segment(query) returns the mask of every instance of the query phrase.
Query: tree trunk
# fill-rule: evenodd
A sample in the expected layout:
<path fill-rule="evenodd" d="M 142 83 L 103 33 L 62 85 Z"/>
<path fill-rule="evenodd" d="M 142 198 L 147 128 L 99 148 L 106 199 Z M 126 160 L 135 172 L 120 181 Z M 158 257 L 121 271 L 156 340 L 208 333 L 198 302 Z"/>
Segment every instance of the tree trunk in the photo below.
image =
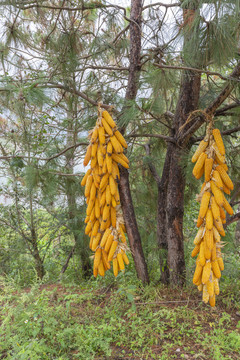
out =
<path fill-rule="evenodd" d="M 41 280 L 42 280 L 45 274 L 45 271 L 42 258 L 40 257 L 39 250 L 37 245 L 37 241 L 35 229 L 33 227 L 31 230 L 31 241 L 33 249 L 32 255 L 33 255 L 35 262 L 35 268 L 37 273 L 37 277 Z"/>
<path fill-rule="evenodd" d="M 137 274 L 139 278 L 144 283 L 149 283 L 149 277 L 141 243 L 141 239 L 137 224 L 130 190 L 129 185 L 129 176 L 128 172 L 125 168 L 121 167 L 120 172 L 120 179 L 119 190 L 120 194 L 121 204 L 124 204 L 123 209 L 124 209 L 123 214 L 125 224 L 130 246 L 132 253 L 134 261 Z"/>
<path fill-rule="evenodd" d="M 121 204 L 125 223 L 128 237 L 138 277 L 143 283 L 149 283 L 149 277 L 141 242 L 140 234 L 138 228 L 135 214 L 131 194 L 129 180 L 129 175 L 126 169 L 122 168 L 120 171 L 121 178 L 119 187 Z M 142 0 L 131 0 L 131 12 L 130 16 L 131 20 L 130 25 L 130 57 L 129 72 L 127 88 L 125 97 L 126 101 L 123 111 L 126 111 L 128 105 L 127 102 L 136 98 L 138 88 L 141 65 L 141 44 L 142 4 Z M 123 134 L 125 130 L 124 128 L 120 130 Z"/>
<path fill-rule="evenodd" d="M 183 231 L 184 199 L 184 194 L 185 182 L 184 173 L 180 162 L 181 156 L 183 151 L 188 152 L 189 148 L 186 146 L 182 149 L 178 144 L 172 142 L 168 144 L 166 157 L 160 185 L 158 200 L 159 200 L 158 209 L 158 241 L 160 249 L 160 267 L 165 260 L 161 254 L 161 249 L 167 251 L 167 261 L 168 271 L 165 267 L 161 268 L 162 280 L 165 283 L 169 282 L 173 285 L 183 285 L 185 281 L 185 267 L 184 254 Z M 183 125 L 186 121 L 188 116 L 193 110 L 197 109 L 199 99 L 200 83 L 201 79 L 198 74 L 190 72 L 185 72 L 182 77 L 179 98 L 174 119 L 172 136 L 177 140 L 177 136 Z"/>

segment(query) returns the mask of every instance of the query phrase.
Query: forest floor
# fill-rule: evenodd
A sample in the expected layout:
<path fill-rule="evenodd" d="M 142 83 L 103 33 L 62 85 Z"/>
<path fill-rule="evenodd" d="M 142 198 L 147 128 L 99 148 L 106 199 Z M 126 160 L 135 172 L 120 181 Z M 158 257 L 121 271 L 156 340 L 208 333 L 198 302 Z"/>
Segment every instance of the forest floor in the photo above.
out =
<path fill-rule="evenodd" d="M 120 286 L 115 283 L 108 286 L 97 286 L 90 282 L 86 287 L 56 284 L 46 285 L 36 285 L 31 288 L 17 290 L 8 286 L 1 286 L 0 296 L 1 310 L 0 359 L 23 360 L 43 360 L 47 359 L 70 360 L 78 359 L 85 360 L 135 360 L 156 359 L 167 360 L 171 359 L 240 360 L 240 311 L 229 298 L 223 295 L 218 297 L 216 307 L 212 308 L 202 303 L 200 295 L 194 289 L 187 290 L 171 289 L 160 286 L 150 286 L 143 288 L 133 285 L 124 284 Z"/>

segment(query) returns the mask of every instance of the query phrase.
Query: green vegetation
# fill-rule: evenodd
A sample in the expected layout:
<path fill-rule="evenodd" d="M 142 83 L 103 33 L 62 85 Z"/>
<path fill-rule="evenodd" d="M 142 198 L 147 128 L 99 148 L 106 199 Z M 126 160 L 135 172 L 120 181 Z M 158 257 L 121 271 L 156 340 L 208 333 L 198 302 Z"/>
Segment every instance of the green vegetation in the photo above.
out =
<path fill-rule="evenodd" d="M 199 301 L 200 294 L 189 288 L 178 292 L 159 286 L 149 286 L 144 288 L 135 280 L 130 282 L 127 273 L 126 276 L 119 276 L 116 282 L 112 277 L 99 281 L 91 280 L 79 286 L 55 284 L 49 285 L 41 285 L 36 283 L 32 288 L 24 289 L 16 288 L 13 284 L 2 281 L 1 286 L 1 330 L 0 351 L 2 359 L 20 360 L 81 359 L 89 360 L 126 359 L 138 360 L 143 359 L 198 359 L 231 360 L 239 358 L 240 346 L 240 309 L 239 297 L 234 303 L 229 287 L 223 292 L 217 308 L 212 309 Z"/>

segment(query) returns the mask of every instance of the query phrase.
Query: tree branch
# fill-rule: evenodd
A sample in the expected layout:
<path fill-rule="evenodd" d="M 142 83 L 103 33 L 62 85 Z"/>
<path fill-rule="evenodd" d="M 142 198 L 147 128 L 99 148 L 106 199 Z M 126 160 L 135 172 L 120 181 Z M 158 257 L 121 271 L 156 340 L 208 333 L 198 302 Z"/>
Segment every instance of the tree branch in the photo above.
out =
<path fill-rule="evenodd" d="M 214 75 L 219 77 L 224 80 L 231 80 L 240 81 L 240 80 L 234 78 L 228 77 L 226 77 L 221 74 L 217 72 L 208 71 L 208 70 L 199 69 L 191 67 L 180 66 L 162 65 L 163 64 L 154 63 L 153 65 L 159 68 L 167 69 L 180 70 L 187 71 L 185 70 L 196 72 L 202 74 L 200 73 L 204 73 L 209 76 L 212 75 Z"/>
<path fill-rule="evenodd" d="M 131 138 L 141 137 L 145 137 L 149 138 L 151 137 L 164 139 L 164 140 L 175 143 L 175 139 L 172 137 L 167 136 L 159 134 L 133 134 L 126 136 L 129 137 L 133 137 Z"/>
<path fill-rule="evenodd" d="M 179 7 L 177 6 L 181 7 L 181 3 L 166 4 L 164 3 L 158 2 L 156 3 L 150 4 L 145 6 L 144 8 L 143 6 L 143 11 L 151 7 L 158 6 L 162 6 L 166 8 L 175 7 Z"/>
<path fill-rule="evenodd" d="M 224 228 L 231 224 L 232 223 L 236 221 L 239 221 L 240 219 L 240 212 L 237 213 L 229 218 L 228 220 L 227 218 L 225 225 L 224 223 Z"/>

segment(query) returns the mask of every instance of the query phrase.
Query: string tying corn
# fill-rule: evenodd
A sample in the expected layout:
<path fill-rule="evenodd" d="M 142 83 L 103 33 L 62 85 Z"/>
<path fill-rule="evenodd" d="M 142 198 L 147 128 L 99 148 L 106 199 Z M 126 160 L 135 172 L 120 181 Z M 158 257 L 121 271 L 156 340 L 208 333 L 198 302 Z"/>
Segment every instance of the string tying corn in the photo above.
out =
<path fill-rule="evenodd" d="M 127 148 L 127 144 L 123 136 L 117 129 L 116 124 L 108 112 L 102 110 L 99 106 L 96 125 L 89 135 L 90 143 L 87 149 L 83 164 L 86 166 L 90 163 L 91 168 L 86 173 L 82 180 L 81 185 L 85 187 L 85 195 L 87 204 L 86 217 L 85 221 L 86 225 L 85 232 L 90 238 L 90 249 L 94 251 L 93 262 L 93 273 L 96 278 L 97 275 L 104 276 L 106 271 L 111 268 L 111 261 L 113 264 L 113 272 L 116 277 L 119 272 L 124 270 L 125 266 L 130 263 L 126 254 L 127 248 L 125 233 L 126 231 L 122 214 L 121 209 L 118 187 L 120 176 L 118 165 L 119 164 L 128 169 L 129 167 L 129 160 L 123 153 L 124 148 Z"/>
<path fill-rule="evenodd" d="M 196 269 L 193 278 L 193 283 L 198 286 L 199 291 L 202 291 L 202 299 L 206 304 L 208 301 L 213 308 L 215 305 L 215 295 L 219 295 L 219 280 L 224 267 L 221 251 L 223 244 L 221 240 L 221 236 L 225 236 L 225 232 L 223 228 L 226 216 L 224 210 L 232 216 L 233 210 L 225 197 L 223 192 L 229 195 L 234 186 L 227 172 L 228 170 L 226 163 L 224 144 L 219 129 L 213 129 L 213 121 L 211 120 L 208 126 L 206 136 L 200 143 L 192 158 L 192 162 L 196 162 L 193 171 L 193 175 L 199 180 L 204 173 L 205 182 L 203 184 L 199 195 L 197 195 L 197 200 L 200 204 L 199 216 L 197 222 L 198 232 L 194 240 L 195 247 L 192 252 L 192 257 L 197 256 L 196 265 Z"/>

